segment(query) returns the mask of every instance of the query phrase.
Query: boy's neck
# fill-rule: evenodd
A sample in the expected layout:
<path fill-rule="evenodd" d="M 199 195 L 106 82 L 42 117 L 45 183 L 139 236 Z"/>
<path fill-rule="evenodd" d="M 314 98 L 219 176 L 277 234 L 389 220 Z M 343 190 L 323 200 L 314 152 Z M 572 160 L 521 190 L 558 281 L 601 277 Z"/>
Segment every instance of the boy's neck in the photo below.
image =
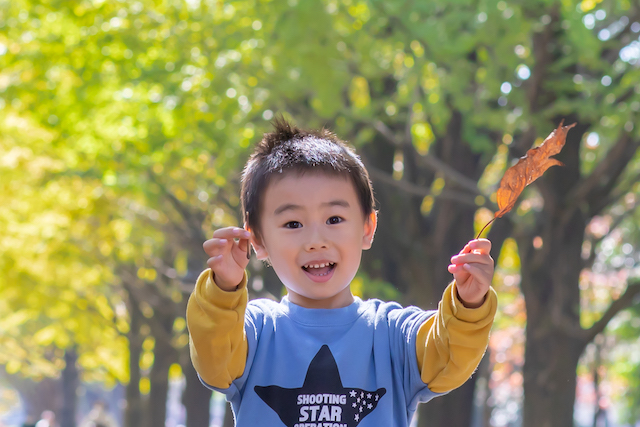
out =
<path fill-rule="evenodd" d="M 346 290 L 338 294 L 328 298 L 318 299 L 311 299 L 298 294 L 288 289 L 288 297 L 290 302 L 302 307 L 312 309 L 335 309 L 347 307 L 356 300 L 348 287 Z"/>

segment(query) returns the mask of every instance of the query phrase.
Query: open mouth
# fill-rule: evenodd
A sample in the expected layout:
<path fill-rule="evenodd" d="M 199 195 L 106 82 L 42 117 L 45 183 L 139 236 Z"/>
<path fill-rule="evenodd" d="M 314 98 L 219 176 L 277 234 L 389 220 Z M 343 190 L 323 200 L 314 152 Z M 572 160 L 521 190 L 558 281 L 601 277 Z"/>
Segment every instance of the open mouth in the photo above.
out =
<path fill-rule="evenodd" d="M 337 263 L 328 262 L 330 263 L 311 264 L 303 266 L 302 265 L 302 269 L 308 273 L 315 276 L 324 276 L 330 273 L 335 267 Z"/>

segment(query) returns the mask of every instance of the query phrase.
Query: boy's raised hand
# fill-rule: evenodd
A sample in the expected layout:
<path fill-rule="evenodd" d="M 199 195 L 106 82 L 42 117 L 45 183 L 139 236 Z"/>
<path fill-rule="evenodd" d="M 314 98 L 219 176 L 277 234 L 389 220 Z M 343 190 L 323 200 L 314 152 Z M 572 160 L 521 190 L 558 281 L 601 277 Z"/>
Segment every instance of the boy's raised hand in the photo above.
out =
<path fill-rule="evenodd" d="M 242 280 L 244 275 L 244 271 L 249 261 L 247 258 L 247 245 L 249 245 L 250 232 L 242 228 L 236 227 L 227 227 L 214 231 L 212 238 L 204 242 L 203 247 L 206 254 L 210 257 L 207 262 L 213 273 L 215 282 L 222 290 L 229 291 L 235 290 Z"/>
<path fill-rule="evenodd" d="M 458 296 L 465 307 L 472 308 L 476 308 L 482 305 L 491 284 L 494 271 L 494 260 L 490 257 L 491 243 L 488 239 L 476 239 L 470 241 L 462 250 L 459 254 L 452 257 L 448 270 L 454 276 L 458 292 Z"/>

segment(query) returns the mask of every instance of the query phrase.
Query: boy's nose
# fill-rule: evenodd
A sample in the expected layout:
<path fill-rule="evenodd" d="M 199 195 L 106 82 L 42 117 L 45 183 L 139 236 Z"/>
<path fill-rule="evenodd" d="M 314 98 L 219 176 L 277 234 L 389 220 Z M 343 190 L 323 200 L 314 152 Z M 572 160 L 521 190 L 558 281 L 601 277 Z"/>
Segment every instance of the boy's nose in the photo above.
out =
<path fill-rule="evenodd" d="M 312 230 L 307 241 L 305 245 L 305 251 L 312 251 L 320 249 L 326 249 L 328 246 L 328 242 L 324 236 L 317 230 Z"/>
<path fill-rule="evenodd" d="M 326 243 L 317 241 L 315 242 L 311 242 L 306 244 L 305 247 L 306 251 L 314 251 L 320 249 L 325 249 L 328 247 Z"/>

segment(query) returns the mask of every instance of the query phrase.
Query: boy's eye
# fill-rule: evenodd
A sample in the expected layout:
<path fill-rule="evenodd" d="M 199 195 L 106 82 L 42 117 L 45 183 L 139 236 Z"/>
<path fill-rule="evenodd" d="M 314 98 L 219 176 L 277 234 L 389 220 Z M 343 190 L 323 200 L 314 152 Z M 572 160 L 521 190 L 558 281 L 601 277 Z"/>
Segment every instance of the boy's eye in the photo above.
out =
<path fill-rule="evenodd" d="M 286 228 L 294 229 L 302 227 L 302 225 L 300 222 L 296 221 L 291 221 L 284 224 L 285 229 Z"/>
<path fill-rule="evenodd" d="M 343 218 L 342 218 L 338 216 L 332 216 L 327 220 L 327 224 L 337 224 L 343 221 Z"/>

